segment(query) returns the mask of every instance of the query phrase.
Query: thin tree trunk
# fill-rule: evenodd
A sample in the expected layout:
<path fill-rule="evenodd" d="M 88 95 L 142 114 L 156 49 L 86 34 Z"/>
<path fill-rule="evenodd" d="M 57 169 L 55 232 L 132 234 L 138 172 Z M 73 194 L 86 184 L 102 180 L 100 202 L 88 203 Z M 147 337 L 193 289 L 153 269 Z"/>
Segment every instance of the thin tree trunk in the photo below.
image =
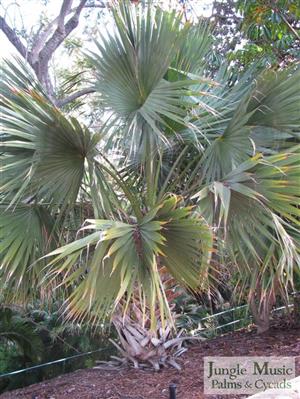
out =
<path fill-rule="evenodd" d="M 249 299 L 249 304 L 252 315 L 257 328 L 257 333 L 260 334 L 264 333 L 268 331 L 270 327 L 270 321 L 271 311 L 273 306 L 275 302 L 275 297 L 271 294 L 265 297 L 261 302 L 259 297 L 256 299 L 254 294 L 252 294 Z"/>

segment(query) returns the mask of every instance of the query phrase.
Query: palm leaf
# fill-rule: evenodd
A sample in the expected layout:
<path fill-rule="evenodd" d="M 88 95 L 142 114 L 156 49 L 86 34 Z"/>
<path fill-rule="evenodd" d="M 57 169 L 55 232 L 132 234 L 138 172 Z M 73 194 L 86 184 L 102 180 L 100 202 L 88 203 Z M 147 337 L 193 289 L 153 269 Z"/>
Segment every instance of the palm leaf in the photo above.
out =
<path fill-rule="evenodd" d="M 48 256 L 55 257 L 49 264 L 48 276 L 50 280 L 62 275 L 64 285 L 73 287 L 73 291 L 67 301 L 66 305 L 69 316 L 80 319 L 87 317 L 95 320 L 109 315 L 118 304 L 126 298 L 126 304 L 140 291 L 141 308 L 150 307 L 153 326 L 155 322 L 155 313 L 156 303 L 160 304 L 162 318 L 169 317 L 168 304 L 164 295 L 163 282 L 158 270 L 163 266 L 182 284 L 196 289 L 200 282 L 202 269 L 208 262 L 208 255 L 211 244 L 211 235 L 208 228 L 200 217 L 192 214 L 189 208 L 180 208 L 176 196 L 165 200 L 158 206 L 149 211 L 139 223 L 130 224 L 106 220 L 88 220 L 84 230 L 93 230 L 93 233 L 52 252 Z"/>
<path fill-rule="evenodd" d="M 1 184 L 2 200 L 11 205 L 25 198 L 37 197 L 41 200 L 65 207 L 75 202 L 85 173 L 85 160 L 91 161 L 96 153 L 95 147 L 100 138 L 99 135 L 93 135 L 74 118 L 68 119 L 41 94 L 27 87 L 14 93 L 13 98 L 3 96 L 1 110 L 2 138 L 1 142 L 3 166 Z M 14 88 L 9 86 L 12 93 Z M 11 70 L 12 74 L 16 70 Z"/>
<path fill-rule="evenodd" d="M 247 87 L 243 81 L 237 85 L 244 84 L 245 89 L 241 91 L 241 95 L 238 105 L 229 102 L 236 97 L 231 95 L 229 90 L 227 96 L 227 106 L 223 99 L 219 101 L 220 105 L 224 102 L 225 114 L 219 106 L 214 106 L 215 110 L 220 112 L 219 115 L 210 114 L 199 121 L 196 125 L 208 142 L 199 166 L 204 180 L 208 182 L 219 180 L 246 160 L 260 150 L 267 154 L 295 145 L 299 140 L 299 125 L 300 89 L 299 68 L 295 71 L 291 70 L 275 72 L 270 70 L 265 71 L 259 75 L 253 88 L 253 83 Z M 213 104 L 220 99 L 215 98 Z M 205 101 L 210 98 L 205 96 Z"/>
<path fill-rule="evenodd" d="M 58 236 L 55 227 L 55 222 L 48 210 L 44 207 L 36 205 L 20 205 L 12 209 L 7 209 L 2 205 L 0 208 L 0 242 L 1 264 L 0 270 L 1 290 L 7 300 L 15 302 L 25 303 L 33 296 L 38 295 L 37 286 L 43 275 L 41 263 L 35 264 L 38 259 L 58 244 Z"/>
<path fill-rule="evenodd" d="M 184 79 L 180 78 L 167 80 L 169 68 L 180 67 L 192 68 L 192 64 L 197 66 L 202 59 L 201 54 L 207 49 L 209 40 L 205 34 L 207 27 L 201 27 L 196 33 L 191 31 L 191 36 L 198 40 L 198 45 L 202 50 L 197 56 L 189 51 L 184 52 L 183 44 L 188 36 L 188 27 L 181 28 L 181 19 L 173 13 L 164 12 L 158 7 L 145 6 L 133 7 L 127 2 L 122 2 L 113 10 L 113 14 L 116 30 L 101 36 L 100 41 L 96 42 L 98 52 L 90 54 L 89 59 L 95 68 L 96 74 L 95 88 L 100 95 L 101 104 L 113 115 L 114 120 L 122 129 L 123 144 L 126 140 L 130 142 L 131 153 L 136 153 L 139 149 L 144 148 L 147 140 L 152 143 L 152 149 L 157 150 L 163 144 L 169 144 L 164 130 L 169 129 L 173 123 L 186 125 L 185 118 L 188 109 L 195 105 L 195 100 L 191 101 L 192 86 L 199 82 L 200 78 L 191 79 L 186 75 Z"/>
<path fill-rule="evenodd" d="M 241 283 L 237 287 L 241 289 L 246 286 L 254 292 L 258 283 L 263 293 L 277 292 L 287 299 L 287 288 L 293 286 L 294 272 L 300 270 L 299 241 L 299 199 L 300 195 L 299 184 L 300 177 L 299 158 L 299 146 L 292 148 L 290 153 L 281 153 L 263 159 L 260 155 L 245 162 L 229 174 L 221 182 L 215 182 L 199 191 L 195 196 L 199 201 L 199 206 L 205 213 L 208 220 L 222 228 L 219 233 L 225 240 L 227 250 L 239 270 Z"/>

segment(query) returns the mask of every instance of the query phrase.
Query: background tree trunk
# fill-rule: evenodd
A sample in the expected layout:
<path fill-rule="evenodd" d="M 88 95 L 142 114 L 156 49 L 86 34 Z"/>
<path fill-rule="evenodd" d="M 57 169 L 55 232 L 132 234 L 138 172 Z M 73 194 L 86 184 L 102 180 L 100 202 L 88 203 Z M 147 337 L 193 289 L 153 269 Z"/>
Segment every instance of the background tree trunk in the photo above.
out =
<path fill-rule="evenodd" d="M 44 28 L 39 30 L 30 49 L 28 45 L 25 46 L 15 30 L 9 25 L 4 17 L 0 16 L 0 28 L 21 56 L 28 62 L 35 72 L 38 79 L 44 88 L 49 98 L 56 106 L 61 107 L 81 96 L 85 95 L 94 91 L 93 89 L 89 88 L 81 90 L 63 99 L 56 99 L 55 92 L 49 70 L 49 63 L 54 53 L 58 48 L 74 29 L 78 26 L 80 15 L 84 7 L 105 7 L 104 3 L 98 4 L 87 4 L 87 0 L 81 0 L 76 8 L 72 8 L 73 0 L 62 0 L 59 15 Z"/>
<path fill-rule="evenodd" d="M 257 327 L 257 334 L 261 334 L 268 331 L 270 327 L 270 323 L 271 311 L 275 303 L 275 297 L 273 293 L 269 293 L 269 295 L 265 295 L 261 300 L 260 295 L 256 295 L 252 293 L 249 299 L 249 304 L 252 315 L 255 323 Z"/>

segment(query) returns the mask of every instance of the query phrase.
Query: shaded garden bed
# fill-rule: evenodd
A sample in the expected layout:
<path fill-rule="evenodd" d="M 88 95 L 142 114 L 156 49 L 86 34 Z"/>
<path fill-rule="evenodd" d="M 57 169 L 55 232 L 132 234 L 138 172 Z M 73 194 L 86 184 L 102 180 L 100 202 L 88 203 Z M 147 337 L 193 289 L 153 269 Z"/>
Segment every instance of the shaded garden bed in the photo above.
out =
<path fill-rule="evenodd" d="M 178 399 L 202 399 L 206 397 L 203 393 L 203 356 L 210 356 L 295 356 L 297 365 L 296 376 L 300 375 L 300 329 L 289 329 L 285 324 L 273 328 L 270 332 L 259 336 L 253 331 L 242 330 L 224 335 L 192 346 L 188 352 L 183 355 L 179 361 L 183 371 L 177 371 L 173 369 L 166 369 L 160 372 L 126 369 L 115 371 L 111 371 L 95 369 L 80 370 L 76 372 L 64 375 L 57 378 L 0 395 L 1 399 L 15 399 L 19 398 L 42 399 L 59 399 L 64 398 L 75 399 L 168 399 L 168 387 L 171 382 L 175 382 L 178 387 Z M 227 395 L 223 397 L 219 396 L 206 396 L 211 399 L 235 399 L 234 395 Z M 244 395 L 239 398 L 245 398 L 249 395 Z"/>

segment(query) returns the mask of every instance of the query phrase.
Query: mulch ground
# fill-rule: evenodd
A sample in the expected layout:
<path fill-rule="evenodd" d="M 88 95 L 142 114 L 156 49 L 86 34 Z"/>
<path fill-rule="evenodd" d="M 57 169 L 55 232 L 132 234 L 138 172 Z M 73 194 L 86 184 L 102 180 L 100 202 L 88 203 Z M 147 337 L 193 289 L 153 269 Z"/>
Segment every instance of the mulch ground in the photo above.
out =
<path fill-rule="evenodd" d="M 296 375 L 300 376 L 300 329 L 277 326 L 266 334 L 257 335 L 255 331 L 242 330 L 193 345 L 179 360 L 182 370 L 178 371 L 174 369 L 165 369 L 159 372 L 141 370 L 125 369 L 116 371 L 93 369 L 80 370 L 40 383 L 0 395 L 1 399 L 59 399 L 63 398 L 74 399 L 168 399 L 168 385 L 173 382 L 177 384 L 177 399 L 226 399 L 245 398 L 250 395 L 204 396 L 203 391 L 203 356 L 289 356 L 296 357 Z"/>

